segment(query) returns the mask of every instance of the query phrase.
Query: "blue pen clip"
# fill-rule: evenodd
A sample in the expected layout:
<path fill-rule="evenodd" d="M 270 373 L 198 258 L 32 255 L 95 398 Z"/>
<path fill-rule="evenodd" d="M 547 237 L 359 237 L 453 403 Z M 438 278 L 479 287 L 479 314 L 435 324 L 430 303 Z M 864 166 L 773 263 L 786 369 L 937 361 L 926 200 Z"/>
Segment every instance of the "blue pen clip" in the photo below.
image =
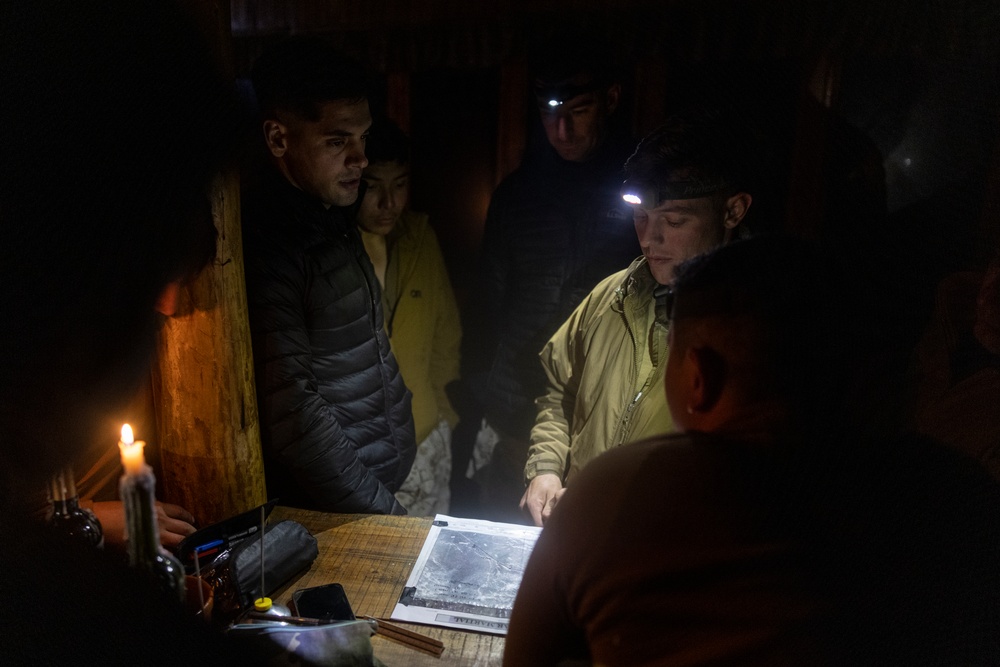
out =
<path fill-rule="evenodd" d="M 209 550 L 224 544 L 224 540 L 218 539 L 209 542 L 203 545 L 198 546 L 193 549 L 193 552 L 196 553 L 200 556 L 205 552 Z"/>

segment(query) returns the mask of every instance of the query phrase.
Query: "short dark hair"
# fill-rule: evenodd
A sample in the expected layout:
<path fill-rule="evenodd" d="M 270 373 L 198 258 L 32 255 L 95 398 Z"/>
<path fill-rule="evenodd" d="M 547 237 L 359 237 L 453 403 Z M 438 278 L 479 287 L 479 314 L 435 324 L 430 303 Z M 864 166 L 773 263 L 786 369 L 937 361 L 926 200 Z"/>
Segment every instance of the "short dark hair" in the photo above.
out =
<path fill-rule="evenodd" d="M 760 397 L 775 397 L 794 407 L 793 413 L 804 419 L 813 419 L 817 409 L 834 413 L 854 376 L 850 354 L 859 351 L 852 341 L 860 330 L 852 326 L 845 278 L 834 258 L 807 241 L 783 236 L 765 235 L 753 239 L 737 241 L 679 265 L 674 283 L 672 322 L 676 344 L 687 345 L 688 321 L 700 320 L 702 325 L 717 328 L 712 337 L 747 371 L 740 380 L 749 394 Z"/>
<path fill-rule="evenodd" d="M 307 120 L 318 120 L 322 103 L 340 100 L 359 101 L 369 97 L 369 81 L 364 69 L 360 63 L 339 51 L 328 38 L 320 36 L 295 36 L 286 39 L 265 50 L 252 67 L 251 77 L 259 108 L 262 114 L 269 116 L 280 110 L 289 111 Z"/>
<path fill-rule="evenodd" d="M 751 171 L 752 150 L 749 140 L 749 129 L 736 117 L 711 108 L 689 108 L 670 117 L 659 127 L 641 140 L 632 156 L 628 158 L 624 168 L 626 183 L 641 189 L 664 193 L 663 198 L 682 198 L 686 196 L 705 196 L 709 193 L 720 193 L 728 196 L 742 191 L 752 194 Z M 679 196 L 666 196 L 675 190 Z"/>
<path fill-rule="evenodd" d="M 236 153 L 238 117 L 234 88 L 223 81 L 197 28 L 169 1 L 106 0 L 98 3 L 54 2 L 3 5 L 0 11 L 1 90 L 0 123 L 15 130 L 6 137 L 0 156 L 0 298 L 0 350 L 0 467 L 6 473 L 44 470 L 55 463 L 68 464 L 67 432 L 88 436 L 87 427 L 132 395 L 150 360 L 159 318 L 153 309 L 166 284 L 195 272 L 215 255 L 215 232 L 206 195 L 213 175 Z"/>
<path fill-rule="evenodd" d="M 365 153 L 370 164 L 388 163 L 395 162 L 406 165 L 410 163 L 410 141 L 404 132 L 393 122 L 385 117 L 377 117 L 373 122 L 366 144 Z"/>

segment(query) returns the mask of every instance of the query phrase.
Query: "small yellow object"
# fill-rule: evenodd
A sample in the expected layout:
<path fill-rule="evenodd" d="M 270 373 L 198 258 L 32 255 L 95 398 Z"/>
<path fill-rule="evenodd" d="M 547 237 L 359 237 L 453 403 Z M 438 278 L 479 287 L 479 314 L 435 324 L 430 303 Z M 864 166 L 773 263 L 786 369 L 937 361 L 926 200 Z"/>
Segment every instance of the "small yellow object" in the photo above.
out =
<path fill-rule="evenodd" d="M 263 597 L 255 600 L 254 603 L 254 607 L 255 611 L 262 612 L 269 611 L 272 607 L 272 600 L 267 597 Z"/>

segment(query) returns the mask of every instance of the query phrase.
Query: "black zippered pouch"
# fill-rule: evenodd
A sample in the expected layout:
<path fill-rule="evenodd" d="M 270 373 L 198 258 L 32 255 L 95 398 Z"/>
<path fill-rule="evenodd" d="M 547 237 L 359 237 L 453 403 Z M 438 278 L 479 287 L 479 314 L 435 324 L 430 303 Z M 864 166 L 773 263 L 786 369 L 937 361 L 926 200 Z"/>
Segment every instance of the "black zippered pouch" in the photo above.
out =
<path fill-rule="evenodd" d="M 269 595 L 300 572 L 308 568 L 319 554 L 317 541 L 302 524 L 288 519 L 266 526 L 261 540 L 261 514 L 262 510 L 266 521 L 277 501 L 273 500 L 266 504 L 200 530 L 184 539 L 177 548 L 178 556 L 189 574 L 198 574 L 212 586 L 214 594 L 213 618 L 223 622 L 234 617 L 253 604 L 255 599 Z M 263 541 L 263 574 L 260 547 Z"/>

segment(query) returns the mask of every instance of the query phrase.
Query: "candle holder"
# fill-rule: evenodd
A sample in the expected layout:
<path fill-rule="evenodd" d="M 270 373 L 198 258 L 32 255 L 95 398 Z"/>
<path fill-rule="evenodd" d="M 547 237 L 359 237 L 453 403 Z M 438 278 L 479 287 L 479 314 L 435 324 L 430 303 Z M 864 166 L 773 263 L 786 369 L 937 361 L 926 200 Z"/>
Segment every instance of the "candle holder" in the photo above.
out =
<path fill-rule="evenodd" d="M 50 525 L 72 538 L 96 548 L 102 548 L 104 543 L 103 531 L 100 522 L 90 510 L 80 507 L 78 494 L 72 469 L 67 468 L 57 473 L 50 481 L 49 489 L 50 513 L 47 519 Z"/>
<path fill-rule="evenodd" d="M 124 506 L 127 549 L 130 564 L 134 567 L 149 572 L 161 586 L 183 602 L 185 597 L 185 573 L 180 561 L 160 545 L 155 503 L 155 476 L 142 457 L 143 441 L 131 442 L 131 428 L 126 439 L 119 443 L 126 471 L 119 482 L 119 492 Z M 126 433 L 123 426 L 123 438 Z"/>

